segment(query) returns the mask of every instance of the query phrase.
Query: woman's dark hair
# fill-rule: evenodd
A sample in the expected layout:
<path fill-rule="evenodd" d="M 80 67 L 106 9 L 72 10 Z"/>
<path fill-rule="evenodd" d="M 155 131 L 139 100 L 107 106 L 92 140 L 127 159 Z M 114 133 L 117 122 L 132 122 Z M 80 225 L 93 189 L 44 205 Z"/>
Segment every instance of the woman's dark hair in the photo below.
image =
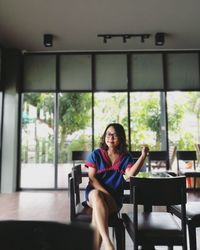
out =
<path fill-rule="evenodd" d="M 106 133 L 109 127 L 113 127 L 114 128 L 119 140 L 119 144 L 116 149 L 117 153 L 121 154 L 125 154 L 127 153 L 127 149 L 126 136 L 125 131 L 122 125 L 118 123 L 110 123 L 106 128 L 103 134 L 100 139 L 100 145 L 99 143 L 100 148 L 104 148 L 102 149 L 108 150 L 108 147 L 105 142 Z"/>

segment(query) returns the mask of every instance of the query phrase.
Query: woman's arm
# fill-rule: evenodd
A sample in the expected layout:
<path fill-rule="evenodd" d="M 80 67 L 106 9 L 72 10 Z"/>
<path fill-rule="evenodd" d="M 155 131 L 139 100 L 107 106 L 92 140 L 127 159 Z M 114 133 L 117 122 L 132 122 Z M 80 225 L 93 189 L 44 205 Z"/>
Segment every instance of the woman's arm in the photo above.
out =
<path fill-rule="evenodd" d="M 140 169 L 142 166 L 149 152 L 149 148 L 146 146 L 145 146 L 142 148 L 141 155 L 138 159 L 132 166 L 132 167 L 126 169 L 125 174 L 127 179 L 128 178 L 131 176 L 133 176 L 137 175 L 137 174 L 140 170 Z"/>
<path fill-rule="evenodd" d="M 89 182 L 94 188 L 95 189 L 99 190 L 107 194 L 109 194 L 108 192 L 101 184 L 97 179 L 96 176 L 96 169 L 91 167 L 89 167 L 88 174 L 89 178 Z"/>

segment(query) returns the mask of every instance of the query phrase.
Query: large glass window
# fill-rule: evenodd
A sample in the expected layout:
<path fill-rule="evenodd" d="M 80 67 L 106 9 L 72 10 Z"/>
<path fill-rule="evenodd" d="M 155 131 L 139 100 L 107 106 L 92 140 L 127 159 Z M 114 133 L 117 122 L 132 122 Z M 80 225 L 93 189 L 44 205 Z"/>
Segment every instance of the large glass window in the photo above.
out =
<path fill-rule="evenodd" d="M 195 144 L 200 142 L 200 92 L 180 92 L 177 91 L 173 92 L 169 92 L 167 95 L 168 117 L 168 122 L 169 144 L 171 146 L 177 146 L 177 150 L 195 150 Z"/>
<path fill-rule="evenodd" d="M 136 151 L 141 149 L 141 144 L 148 144 L 151 150 L 155 151 L 156 150 L 166 150 L 166 136 L 165 117 L 165 113 L 161 104 L 164 97 L 162 92 L 131 92 L 130 95 L 130 115 L 131 125 L 130 123 L 131 131 L 131 150 Z"/>
<path fill-rule="evenodd" d="M 58 135 L 58 187 L 67 187 L 67 175 L 71 170 L 72 164 L 71 159 L 72 151 L 92 151 L 92 126 L 91 97 L 91 93 L 59 93 L 59 102 Z"/>
<path fill-rule="evenodd" d="M 54 161 L 54 94 L 46 93 L 28 93 L 23 95 L 22 107 L 22 111 L 21 148 L 21 169 L 20 188 L 54 188 L 54 178 L 55 174 Z"/>
<path fill-rule="evenodd" d="M 19 90 L 24 91 L 22 95 L 21 136 L 21 161 L 20 188 L 67 188 L 67 175 L 72 166 L 72 151 L 89 151 L 99 146 L 99 140 L 106 126 L 112 122 L 117 122 L 123 125 L 130 143 L 130 149 L 134 151 L 140 150 L 143 143 L 148 144 L 152 151 L 164 151 L 175 146 L 180 150 L 194 150 L 194 144 L 200 142 L 200 98 L 199 85 L 199 52 L 175 53 L 170 52 L 160 53 L 142 53 L 128 52 L 124 53 L 79 53 L 24 54 L 23 73 L 23 83 Z"/>
<path fill-rule="evenodd" d="M 128 136 L 128 118 L 127 97 L 127 93 L 112 93 L 102 92 L 100 93 L 95 93 L 94 98 L 94 129 L 95 143 L 95 147 L 98 147 L 99 143 L 100 135 L 101 137 L 104 131 L 104 130 L 108 124 L 114 122 L 121 123 L 124 127 L 126 131 L 126 135 Z"/>

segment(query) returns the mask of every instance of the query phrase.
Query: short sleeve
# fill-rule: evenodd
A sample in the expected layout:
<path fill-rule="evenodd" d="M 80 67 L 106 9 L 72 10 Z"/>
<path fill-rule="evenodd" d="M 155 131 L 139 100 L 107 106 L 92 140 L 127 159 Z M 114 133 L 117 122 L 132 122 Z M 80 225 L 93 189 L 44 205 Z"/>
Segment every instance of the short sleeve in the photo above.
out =
<path fill-rule="evenodd" d="M 132 166 L 135 162 L 135 161 L 131 154 L 129 152 L 126 157 L 125 164 L 125 169 L 124 170 L 128 169 L 126 168 L 131 168 Z"/>
<path fill-rule="evenodd" d="M 91 152 L 87 158 L 86 162 L 85 163 L 86 168 L 87 167 L 91 167 L 95 168 L 96 166 L 96 156 L 94 151 L 92 152 Z"/>

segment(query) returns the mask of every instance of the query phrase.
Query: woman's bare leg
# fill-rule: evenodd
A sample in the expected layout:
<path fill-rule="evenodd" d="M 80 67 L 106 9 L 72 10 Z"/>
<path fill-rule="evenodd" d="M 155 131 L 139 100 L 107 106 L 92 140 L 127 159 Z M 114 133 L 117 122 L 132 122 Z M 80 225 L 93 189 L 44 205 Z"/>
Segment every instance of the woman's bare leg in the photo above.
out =
<path fill-rule="evenodd" d="M 89 204 L 93 209 L 93 214 L 97 229 L 99 232 L 102 238 L 104 246 L 105 246 L 105 250 L 114 250 L 114 246 L 109 237 L 108 223 L 109 209 L 108 205 L 105 199 L 105 197 L 103 193 L 97 190 L 92 190 L 89 195 Z"/>
<path fill-rule="evenodd" d="M 94 212 L 92 215 L 92 224 L 94 228 L 95 232 L 94 233 L 94 238 L 95 236 L 94 243 L 95 245 L 94 250 L 99 250 L 101 246 L 102 240 L 101 236 L 97 228 L 96 222 L 94 216 Z"/>

